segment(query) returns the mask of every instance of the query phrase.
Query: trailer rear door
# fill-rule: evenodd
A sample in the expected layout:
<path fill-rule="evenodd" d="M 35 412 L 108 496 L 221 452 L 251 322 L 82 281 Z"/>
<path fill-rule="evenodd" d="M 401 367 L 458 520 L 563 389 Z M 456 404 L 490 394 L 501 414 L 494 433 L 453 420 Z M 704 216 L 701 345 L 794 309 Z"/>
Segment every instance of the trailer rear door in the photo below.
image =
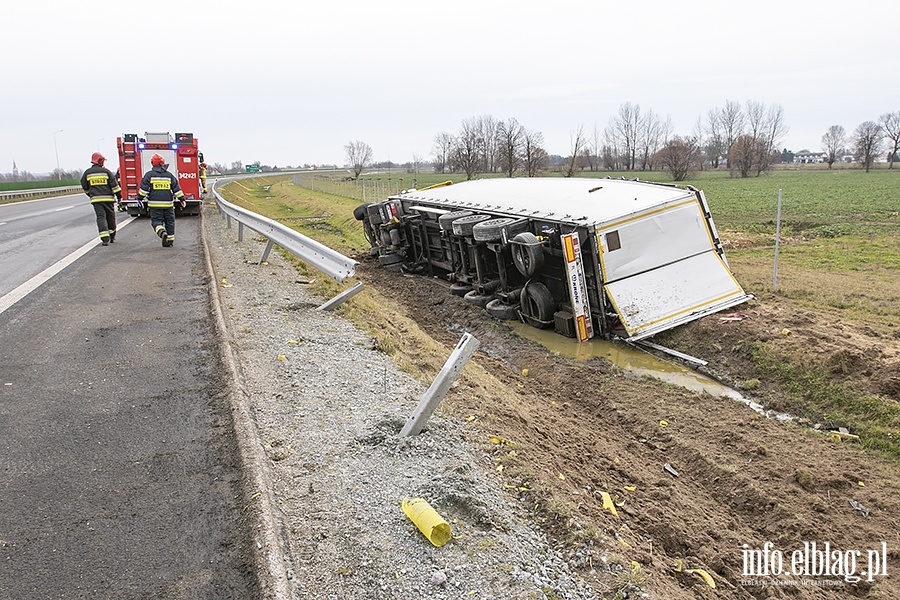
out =
<path fill-rule="evenodd" d="M 612 302 L 623 324 L 629 339 L 638 340 L 741 303 L 753 297 L 744 292 L 717 251 L 712 226 L 696 197 L 692 195 L 666 205 L 640 212 L 597 228 L 606 293 Z"/>

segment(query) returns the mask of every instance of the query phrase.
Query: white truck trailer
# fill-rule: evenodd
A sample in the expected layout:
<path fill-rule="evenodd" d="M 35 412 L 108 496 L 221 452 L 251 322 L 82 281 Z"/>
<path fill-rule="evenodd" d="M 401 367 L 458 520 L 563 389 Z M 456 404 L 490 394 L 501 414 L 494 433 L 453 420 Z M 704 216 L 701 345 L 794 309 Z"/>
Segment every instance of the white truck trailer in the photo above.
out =
<path fill-rule="evenodd" d="M 638 340 L 739 304 L 751 298 L 740 286 L 730 270 L 703 192 L 695 188 L 622 179 L 564 178 L 499 178 L 478 180 L 405 191 L 382 202 L 362 204 L 355 211 L 381 264 L 390 269 L 442 278 L 451 283 L 450 290 L 499 319 L 520 319 L 538 328 L 554 328 L 558 333 L 584 341 L 596 335 Z"/>

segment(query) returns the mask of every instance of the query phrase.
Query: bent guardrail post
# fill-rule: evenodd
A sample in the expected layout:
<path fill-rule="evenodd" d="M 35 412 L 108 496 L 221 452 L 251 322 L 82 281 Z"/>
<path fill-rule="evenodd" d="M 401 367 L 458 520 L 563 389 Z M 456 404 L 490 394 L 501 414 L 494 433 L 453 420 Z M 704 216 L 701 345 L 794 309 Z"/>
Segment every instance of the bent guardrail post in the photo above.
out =
<path fill-rule="evenodd" d="M 332 310 L 356 294 L 363 289 L 363 282 L 358 282 L 350 288 L 339 294 L 330 300 L 317 307 L 316 310 L 320 310 L 328 311 Z"/>
<path fill-rule="evenodd" d="M 474 336 L 466 332 L 462 337 L 440 372 L 420 401 L 415 411 L 408 419 L 398 437 L 405 437 L 416 435 L 421 432 L 425 424 L 474 352 L 480 343 Z"/>
<path fill-rule="evenodd" d="M 267 261 L 268 256 L 274 244 L 274 243 L 271 239 L 267 239 L 266 246 L 257 264 L 262 264 Z"/>
<path fill-rule="evenodd" d="M 242 208 L 228 202 L 217 192 L 217 185 L 231 180 L 217 180 L 213 186 L 212 191 L 221 209 L 228 219 L 233 218 L 239 223 L 239 229 L 245 225 L 252 230 L 268 239 L 267 247 L 264 258 L 270 249 L 269 243 L 275 243 L 323 273 L 340 283 L 354 274 L 357 261 L 346 257 L 331 248 L 273 220 Z M 241 231 L 238 238 L 242 239 Z"/>

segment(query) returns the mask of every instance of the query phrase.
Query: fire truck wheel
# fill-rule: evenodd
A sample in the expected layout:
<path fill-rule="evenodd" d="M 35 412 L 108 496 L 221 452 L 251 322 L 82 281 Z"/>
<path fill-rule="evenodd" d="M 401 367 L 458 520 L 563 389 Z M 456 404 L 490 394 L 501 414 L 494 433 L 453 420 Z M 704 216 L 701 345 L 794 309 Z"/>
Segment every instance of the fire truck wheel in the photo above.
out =
<path fill-rule="evenodd" d="M 452 230 L 455 235 L 462 236 L 472 236 L 473 227 L 478 223 L 492 219 L 489 215 L 475 214 L 476 215 L 465 216 L 455 220 L 452 224 Z"/>
<path fill-rule="evenodd" d="M 545 285 L 539 282 L 530 282 L 523 288 L 521 298 L 522 314 L 531 325 L 537 328 L 545 328 L 553 324 L 553 314 L 555 311 L 555 303 L 549 291 Z"/>
<path fill-rule="evenodd" d="M 485 295 L 479 294 L 475 289 L 465 294 L 464 300 L 481 308 L 485 308 L 488 303 L 494 298 L 493 295 Z"/>
<path fill-rule="evenodd" d="M 525 277 L 532 277 L 539 270 L 543 263 L 543 249 L 535 235 L 529 232 L 523 232 L 516 235 L 512 240 L 517 243 L 511 244 L 511 253 L 513 261 L 518 271 Z"/>
<path fill-rule="evenodd" d="M 475 213 L 465 210 L 458 210 L 443 214 L 438 218 L 441 229 L 446 230 L 451 230 L 452 222 L 463 217 L 471 216 Z"/>
<path fill-rule="evenodd" d="M 364 220 L 367 214 L 367 209 L 372 203 L 365 203 L 360 205 L 354 209 L 353 214 L 355 219 L 360 221 Z"/>
<path fill-rule="evenodd" d="M 453 295 L 463 297 L 472 290 L 472 286 L 464 283 L 455 283 L 450 286 L 450 293 Z"/>
<path fill-rule="evenodd" d="M 501 320 L 513 320 L 518 318 L 519 312 L 519 304 L 513 305 L 504 303 L 499 299 L 493 299 L 485 307 L 486 312 L 492 317 Z"/>

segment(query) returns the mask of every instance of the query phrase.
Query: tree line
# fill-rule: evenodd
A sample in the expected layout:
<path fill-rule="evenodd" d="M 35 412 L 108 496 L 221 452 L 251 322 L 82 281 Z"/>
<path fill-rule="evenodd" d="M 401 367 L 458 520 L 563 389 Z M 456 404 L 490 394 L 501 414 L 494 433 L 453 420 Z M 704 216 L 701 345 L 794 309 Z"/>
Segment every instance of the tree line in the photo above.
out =
<path fill-rule="evenodd" d="M 431 167 L 438 173 L 463 173 L 469 180 L 479 173 L 501 173 L 509 177 L 519 175 L 533 177 L 551 167 L 570 177 L 579 171 L 666 171 L 676 181 L 682 181 L 698 170 L 726 169 L 735 177 L 759 176 L 781 161 L 783 153 L 777 149 L 788 131 L 784 110 L 779 104 L 768 105 L 752 100 L 743 104 L 728 100 L 723 107 L 715 107 L 699 118 L 689 135 L 675 135 L 670 119 L 630 102 L 623 103 L 604 129 L 595 126 L 588 134 L 581 125 L 570 133 L 569 154 L 565 157 L 551 155 L 545 150 L 543 134 L 520 124 L 515 118 L 499 120 L 489 115 L 464 119 L 457 133 L 441 132 L 434 136 L 431 154 Z M 824 158 L 830 168 L 842 156 L 851 155 L 857 163 L 868 171 L 877 159 L 886 155 L 891 169 L 900 147 L 900 116 L 900 111 L 881 115 L 877 121 L 866 121 L 849 134 L 839 125 L 830 126 L 821 139 Z M 347 160 L 355 178 L 372 164 L 373 150 L 367 143 L 357 140 L 345 145 Z M 413 162 L 418 166 L 423 162 L 417 155 Z"/>

